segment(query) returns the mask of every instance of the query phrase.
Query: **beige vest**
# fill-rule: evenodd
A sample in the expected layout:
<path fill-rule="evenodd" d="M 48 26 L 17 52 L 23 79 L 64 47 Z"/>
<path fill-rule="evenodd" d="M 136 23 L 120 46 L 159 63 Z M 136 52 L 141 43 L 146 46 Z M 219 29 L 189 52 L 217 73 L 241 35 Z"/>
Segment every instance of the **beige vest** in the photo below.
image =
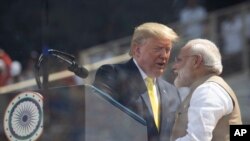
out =
<path fill-rule="evenodd" d="M 223 116 L 218 122 L 214 130 L 213 131 L 213 136 L 212 141 L 229 141 L 229 125 L 238 124 L 242 124 L 241 117 L 240 109 L 239 106 L 238 101 L 233 91 L 230 87 L 221 77 L 213 75 L 210 75 L 205 77 L 194 83 L 191 87 L 190 93 L 182 103 L 178 109 L 176 113 L 176 118 L 172 133 L 171 140 L 172 141 L 173 141 L 178 138 L 184 136 L 188 133 L 186 132 L 188 121 L 188 110 L 193 91 L 200 85 L 205 82 L 214 82 L 218 84 L 223 88 L 226 90 L 226 91 L 230 96 L 233 102 L 234 106 L 232 113 L 228 115 Z"/>

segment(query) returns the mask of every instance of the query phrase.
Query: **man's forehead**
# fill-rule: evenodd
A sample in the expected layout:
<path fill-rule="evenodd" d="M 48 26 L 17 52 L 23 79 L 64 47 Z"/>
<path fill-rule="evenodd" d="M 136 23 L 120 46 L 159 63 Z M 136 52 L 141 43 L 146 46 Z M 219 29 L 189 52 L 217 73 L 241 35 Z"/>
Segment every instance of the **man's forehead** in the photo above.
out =
<path fill-rule="evenodd" d="M 187 55 L 189 52 L 189 48 L 186 46 L 185 46 L 181 48 L 179 55 Z"/>

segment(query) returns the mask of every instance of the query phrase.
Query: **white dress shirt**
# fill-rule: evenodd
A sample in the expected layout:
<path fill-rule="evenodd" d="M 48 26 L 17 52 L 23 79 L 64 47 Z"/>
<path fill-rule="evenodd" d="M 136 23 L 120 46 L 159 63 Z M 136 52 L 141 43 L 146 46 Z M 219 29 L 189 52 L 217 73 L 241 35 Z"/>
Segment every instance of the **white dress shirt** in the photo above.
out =
<path fill-rule="evenodd" d="M 176 141 L 211 141 L 212 137 L 212 133 L 219 119 L 223 116 L 228 114 L 232 112 L 233 108 L 233 103 L 231 98 L 227 92 L 219 85 L 217 83 L 211 82 L 207 82 L 197 87 L 194 91 L 192 97 L 190 101 L 190 106 L 188 110 L 188 120 L 187 133 L 186 135 L 182 137 L 177 139 Z"/>

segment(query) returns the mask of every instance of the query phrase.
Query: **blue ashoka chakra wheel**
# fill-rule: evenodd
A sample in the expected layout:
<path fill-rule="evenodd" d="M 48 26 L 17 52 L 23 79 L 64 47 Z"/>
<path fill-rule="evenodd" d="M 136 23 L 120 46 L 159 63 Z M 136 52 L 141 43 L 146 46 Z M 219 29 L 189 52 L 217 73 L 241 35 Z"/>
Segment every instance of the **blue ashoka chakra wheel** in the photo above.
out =
<path fill-rule="evenodd" d="M 9 140 L 14 141 L 32 141 L 37 139 L 41 134 L 43 130 L 43 96 L 36 92 L 28 91 L 29 92 L 25 92 L 21 93 L 14 98 L 9 104 L 6 110 L 4 118 L 4 129 L 5 133 Z"/>

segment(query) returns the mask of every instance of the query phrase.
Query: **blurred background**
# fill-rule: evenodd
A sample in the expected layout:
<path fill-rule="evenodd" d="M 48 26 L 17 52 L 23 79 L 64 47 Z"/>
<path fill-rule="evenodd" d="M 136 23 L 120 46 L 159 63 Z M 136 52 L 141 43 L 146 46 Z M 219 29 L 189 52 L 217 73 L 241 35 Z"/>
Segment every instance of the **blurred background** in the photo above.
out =
<path fill-rule="evenodd" d="M 9 98 L 0 98 L 1 115 L 5 114 L 4 113 L 3 103 L 7 103 L 12 97 L 6 96 L 10 93 L 20 91 L 38 89 L 35 79 L 34 68 L 43 49 L 46 48 L 56 49 L 74 55 L 78 63 L 89 70 L 89 76 L 85 79 L 76 76 L 67 70 L 67 66 L 61 62 L 51 60 L 45 70 L 49 73 L 49 87 L 68 86 L 87 84 L 92 84 L 96 69 L 101 65 L 107 63 L 118 63 L 124 61 L 129 58 L 128 54 L 131 36 L 135 27 L 144 22 L 158 22 L 163 23 L 173 28 L 179 34 L 180 39 L 174 46 L 170 62 L 167 70 L 164 76 L 166 80 L 173 82 L 173 76 L 170 69 L 174 58 L 178 52 L 179 48 L 185 44 L 187 40 L 194 38 L 206 38 L 215 42 L 220 49 L 222 54 L 224 67 L 222 76 L 227 80 L 237 94 L 242 110 L 243 120 L 245 124 L 250 124 L 250 115 L 248 111 L 250 100 L 250 75 L 249 71 L 250 65 L 250 0 L 139 0 L 128 0 L 124 1 L 110 0 L 103 1 L 97 0 L 24 0 L 2 0 L 0 6 L 0 96 L 4 95 Z M 69 103 L 74 103 L 74 99 L 79 101 L 79 96 L 63 94 L 65 95 L 64 101 L 57 102 L 56 98 L 51 98 L 56 108 L 63 109 L 67 108 Z M 0 132 L 3 136 L 3 130 L 1 126 Z M 69 101 L 69 96 L 72 101 Z M 71 91 L 78 91 L 74 89 Z"/>

